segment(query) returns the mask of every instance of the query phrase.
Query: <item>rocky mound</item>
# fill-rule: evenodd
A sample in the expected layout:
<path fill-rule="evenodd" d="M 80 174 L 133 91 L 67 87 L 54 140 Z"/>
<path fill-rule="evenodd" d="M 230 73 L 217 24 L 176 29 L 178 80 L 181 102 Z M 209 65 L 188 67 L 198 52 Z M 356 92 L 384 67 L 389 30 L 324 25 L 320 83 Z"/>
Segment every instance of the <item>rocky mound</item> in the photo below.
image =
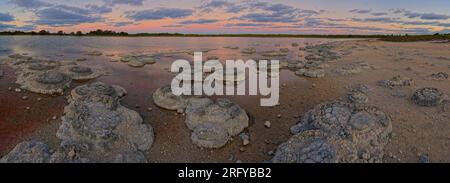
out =
<path fill-rule="evenodd" d="M 392 88 L 399 87 L 410 86 L 414 84 L 414 83 L 413 79 L 412 79 L 398 75 L 399 76 L 394 76 L 392 79 L 388 80 L 383 80 L 379 81 L 378 85 L 388 88 Z"/>
<path fill-rule="evenodd" d="M 180 113 L 185 113 L 185 122 L 188 128 L 192 131 L 191 138 L 193 143 L 200 147 L 211 148 L 219 148 L 224 146 L 229 141 L 231 137 L 240 134 L 249 124 L 249 119 L 246 112 L 236 104 L 226 99 L 217 99 L 216 101 L 200 96 L 174 96 L 169 85 L 157 89 L 153 94 L 153 100 L 156 105 L 162 108 L 170 110 L 176 110 Z"/>
<path fill-rule="evenodd" d="M 294 70 L 296 75 L 308 77 L 317 78 L 325 77 L 325 67 L 329 67 L 327 63 L 339 59 L 337 53 L 332 51 L 333 46 L 329 44 L 322 44 L 318 45 L 312 46 L 307 46 L 304 48 L 300 48 L 301 51 L 306 51 L 307 55 L 304 57 L 306 61 L 301 60 L 296 62 L 290 62 L 287 66 L 289 69 Z"/>
<path fill-rule="evenodd" d="M 153 130 L 150 125 L 142 123 L 142 119 L 137 112 L 124 107 L 120 103 L 120 97 L 126 93 L 123 88 L 116 86 L 111 86 L 98 82 L 93 84 L 83 85 L 72 90 L 68 105 L 64 109 L 65 114 L 62 118 L 62 123 L 56 135 L 61 141 L 60 147 L 53 153 L 45 144 L 32 141 L 19 144 L 16 148 L 3 158 L 2 161 L 7 162 L 54 162 L 58 163 L 77 162 L 126 162 L 130 163 L 141 162 L 147 162 L 144 154 L 152 145 L 154 138 Z"/>
<path fill-rule="evenodd" d="M 177 96 L 173 94 L 171 89 L 171 85 L 167 85 L 157 89 L 152 95 L 154 103 L 158 106 L 165 109 L 170 110 L 179 110 L 184 111 L 185 107 L 186 108 L 190 98 L 194 97 L 196 96 L 188 96 L 180 95 L 182 96 Z"/>
<path fill-rule="evenodd" d="M 69 76 L 60 72 L 56 70 L 48 70 L 50 71 L 38 72 L 35 73 L 31 72 L 23 73 L 18 76 L 16 83 L 20 85 L 22 89 L 25 89 L 33 92 L 45 94 L 63 94 L 64 90 L 69 87 L 72 80 Z"/>
<path fill-rule="evenodd" d="M 440 105 L 441 104 L 446 100 L 447 100 L 447 95 L 443 94 L 439 89 L 435 88 L 425 87 L 427 88 L 422 88 L 416 91 L 411 98 L 414 103 L 418 105 L 427 107 Z"/>
<path fill-rule="evenodd" d="M 243 131 L 249 124 L 249 119 L 245 111 L 237 105 L 226 99 L 217 99 L 216 101 L 206 98 L 197 98 L 199 99 L 190 100 L 185 110 L 186 116 L 185 122 L 188 128 L 193 131 L 191 138 L 192 142 L 200 147 L 215 148 L 223 147 L 230 137 L 237 135 Z"/>
<path fill-rule="evenodd" d="M 341 101 L 333 101 L 320 104 L 313 109 L 307 112 L 299 123 L 291 128 L 291 132 L 295 135 L 289 140 L 279 146 L 271 162 L 283 162 L 287 163 L 298 162 L 324 163 L 337 162 L 382 162 L 383 150 L 388 141 L 388 136 L 392 129 L 390 118 L 382 111 L 375 107 L 366 105 L 356 105 L 356 103 Z"/>
<path fill-rule="evenodd" d="M 445 72 L 437 72 L 439 73 L 434 73 L 428 76 L 426 79 L 430 80 L 443 81 L 448 79 L 449 75 Z"/>
<path fill-rule="evenodd" d="M 361 73 L 364 70 L 372 68 L 368 65 L 368 64 L 364 62 L 359 62 L 361 63 L 355 63 L 351 64 L 335 69 L 335 72 L 341 75 L 348 75 Z"/>
<path fill-rule="evenodd" d="M 51 158 L 52 153 L 49 146 L 41 142 L 32 140 L 33 141 L 26 141 L 19 144 L 10 152 L 1 159 L 0 158 L 0 163 L 46 163 L 50 161 L 50 156 Z"/>
<path fill-rule="evenodd" d="M 244 48 L 246 49 L 242 49 L 241 52 L 241 53 L 246 54 L 252 54 L 256 53 L 256 49 L 252 48 Z"/>
<path fill-rule="evenodd" d="M 16 83 L 22 86 L 20 88 L 34 92 L 44 94 L 63 94 L 64 90 L 70 86 L 72 80 L 91 80 L 104 74 L 99 67 L 97 68 L 79 65 L 75 62 L 69 61 L 57 61 L 30 57 L 16 54 L 17 55 L 11 55 L 6 59 L 6 63 L 10 66 L 16 69 L 17 79 Z"/>
<path fill-rule="evenodd" d="M 350 162 L 354 161 L 356 158 L 354 147 L 350 141 L 346 140 L 336 139 L 326 136 L 323 132 L 315 130 L 305 131 L 295 135 L 286 142 L 279 146 L 275 155 L 272 160 L 273 163 L 327 163 Z"/>
<path fill-rule="evenodd" d="M 104 75 L 103 74 L 100 69 L 96 69 L 96 68 L 78 65 L 72 65 L 70 66 L 66 66 L 61 68 L 62 72 L 68 75 L 74 80 L 88 80 L 96 78 L 102 75 Z"/>

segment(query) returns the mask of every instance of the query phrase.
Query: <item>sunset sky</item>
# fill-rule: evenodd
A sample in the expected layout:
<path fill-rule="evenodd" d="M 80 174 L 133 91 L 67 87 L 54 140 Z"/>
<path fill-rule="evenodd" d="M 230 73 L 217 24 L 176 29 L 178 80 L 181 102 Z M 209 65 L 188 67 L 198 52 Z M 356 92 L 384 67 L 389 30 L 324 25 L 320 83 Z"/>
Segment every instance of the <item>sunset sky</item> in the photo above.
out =
<path fill-rule="evenodd" d="M 0 0 L 0 31 L 13 30 L 21 30 L 26 31 L 46 29 L 53 32 L 61 30 L 66 32 L 79 31 L 88 31 L 98 29 L 104 29 L 134 33 L 144 32 L 213 33 L 276 33 L 299 34 L 391 34 L 404 33 L 411 34 L 450 33 L 450 0 L 291 0 L 275 1 L 253 0 L 235 0 L 231 1 L 217 0 Z"/>

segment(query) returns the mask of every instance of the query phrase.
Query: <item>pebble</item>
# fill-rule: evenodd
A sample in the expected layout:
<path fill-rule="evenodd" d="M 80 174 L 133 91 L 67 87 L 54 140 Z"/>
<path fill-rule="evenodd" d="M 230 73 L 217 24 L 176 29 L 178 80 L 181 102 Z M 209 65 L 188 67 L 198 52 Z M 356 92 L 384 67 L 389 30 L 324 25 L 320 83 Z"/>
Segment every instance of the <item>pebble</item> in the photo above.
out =
<path fill-rule="evenodd" d="M 271 126 L 271 122 L 269 121 L 265 121 L 264 125 L 266 128 L 270 128 Z"/>
<path fill-rule="evenodd" d="M 249 144 L 251 142 L 247 139 L 244 139 L 243 142 L 244 147 L 245 146 Z"/>
<path fill-rule="evenodd" d="M 146 111 L 152 111 L 154 109 L 150 107 L 146 109 L 148 110 Z"/>
<path fill-rule="evenodd" d="M 29 107 L 24 108 L 27 110 L 28 110 L 32 109 Z"/>
<path fill-rule="evenodd" d="M 177 113 L 179 114 L 183 114 L 184 112 L 184 110 L 182 109 L 177 109 Z"/>
<path fill-rule="evenodd" d="M 29 98 L 27 96 L 23 96 L 22 98 L 23 100 L 27 100 Z"/>
<path fill-rule="evenodd" d="M 316 84 L 314 83 L 313 82 L 312 87 L 316 87 Z"/>
<path fill-rule="evenodd" d="M 53 116 L 52 119 L 55 120 L 58 118 L 55 116 Z"/>
<path fill-rule="evenodd" d="M 16 88 L 15 91 L 15 92 L 20 93 L 22 90 L 20 88 Z"/>
<path fill-rule="evenodd" d="M 243 145 L 244 146 L 248 145 L 250 142 L 250 138 L 248 134 L 247 133 L 243 133 L 239 135 L 242 141 Z"/>
<path fill-rule="evenodd" d="M 241 147 L 240 150 L 241 152 L 245 152 L 246 148 L 245 147 Z"/>
<path fill-rule="evenodd" d="M 281 118 L 281 114 L 278 114 L 277 117 L 280 118 Z"/>
<path fill-rule="evenodd" d="M 141 107 L 137 104 L 136 103 L 135 108 L 139 108 Z"/>
<path fill-rule="evenodd" d="M 37 101 L 41 101 L 41 98 L 37 98 Z"/>
<path fill-rule="evenodd" d="M 428 155 L 429 154 L 421 154 L 419 157 L 419 163 L 430 163 L 431 161 Z"/>
<path fill-rule="evenodd" d="M 8 87 L 8 90 L 11 91 L 12 89 L 12 87 Z"/>
<path fill-rule="evenodd" d="M 274 155 L 274 151 L 272 150 L 270 151 L 268 151 L 267 154 L 271 156 Z"/>
<path fill-rule="evenodd" d="M 242 161 L 241 160 L 237 160 L 236 163 L 242 163 Z"/>
<path fill-rule="evenodd" d="M 68 157 L 72 159 L 75 158 L 76 154 L 75 150 L 72 149 L 68 154 Z"/>

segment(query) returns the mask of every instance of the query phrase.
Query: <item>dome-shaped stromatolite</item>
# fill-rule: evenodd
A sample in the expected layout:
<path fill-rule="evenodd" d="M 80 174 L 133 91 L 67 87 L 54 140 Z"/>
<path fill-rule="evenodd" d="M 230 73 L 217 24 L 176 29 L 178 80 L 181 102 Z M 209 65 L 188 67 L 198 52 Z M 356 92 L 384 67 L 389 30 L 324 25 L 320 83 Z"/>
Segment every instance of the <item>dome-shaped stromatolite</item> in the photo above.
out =
<path fill-rule="evenodd" d="M 440 89 L 427 87 L 428 88 L 422 88 L 418 90 L 414 93 L 412 97 L 412 101 L 416 104 L 421 106 L 425 106 L 427 107 L 440 105 L 441 103 L 447 99 L 447 95 L 444 94 L 439 90 Z"/>
<path fill-rule="evenodd" d="M 56 66 L 52 65 L 45 64 L 41 63 L 31 63 L 30 65 L 29 63 L 28 69 L 34 71 L 44 71 L 51 70 L 56 68 Z"/>
<path fill-rule="evenodd" d="M 231 136 L 234 136 L 242 132 L 248 125 L 249 118 L 244 110 L 237 105 L 226 99 L 219 99 L 216 101 L 199 96 L 177 96 L 172 93 L 170 84 L 156 90 L 153 94 L 153 100 L 156 105 L 162 108 L 170 110 L 184 111 L 186 115 L 185 123 L 192 132 L 191 137 L 192 142 L 198 146 L 209 148 L 219 148 L 223 146 L 227 143 Z"/>
<path fill-rule="evenodd" d="M 248 125 L 249 118 L 244 110 L 236 104 L 233 103 L 227 99 L 217 99 L 216 101 L 206 98 L 201 98 L 197 99 L 194 99 L 189 102 L 186 109 L 186 118 L 185 122 L 188 127 L 192 130 L 197 126 L 201 124 L 207 123 L 211 123 L 222 127 L 226 129 L 230 136 L 236 135 L 242 132 Z"/>
<path fill-rule="evenodd" d="M 355 153 L 358 158 L 348 162 L 381 162 L 383 155 L 383 149 L 387 142 L 388 136 L 392 129 L 391 120 L 384 112 L 375 107 L 369 106 L 360 106 L 340 101 L 334 101 L 321 104 L 306 113 L 301 121 L 296 125 L 291 128 L 292 133 L 297 134 L 310 130 L 318 130 L 322 132 L 329 138 L 347 140 L 355 147 Z"/>
<path fill-rule="evenodd" d="M 352 143 L 346 139 L 334 138 L 326 136 L 327 135 L 320 131 L 310 130 L 312 131 L 305 131 L 295 135 L 286 142 L 280 145 L 277 150 L 271 162 L 276 163 L 329 163 L 346 162 L 350 162 L 354 161 L 357 157 Z"/>
<path fill-rule="evenodd" d="M 79 153 L 83 156 L 92 161 L 99 162 L 114 162 L 117 160 L 125 160 L 133 162 L 136 160 L 142 160 L 143 152 L 149 149 L 153 142 L 154 137 L 152 126 L 143 123 L 142 119 L 137 112 L 124 107 L 120 104 L 119 99 L 125 92 L 122 88 L 107 85 L 100 82 L 91 84 L 81 86 L 74 89 L 71 93 L 70 103 L 65 109 L 65 114 L 62 118 L 62 124 L 58 130 L 57 137 L 61 139 L 63 144 L 72 144 L 77 147 L 90 147 L 87 151 Z M 107 155 L 103 153 L 109 151 Z M 137 158 L 129 158 L 132 156 Z"/>
<path fill-rule="evenodd" d="M 194 128 L 191 135 L 191 139 L 193 143 L 200 147 L 213 148 L 219 148 L 225 145 L 228 141 L 230 137 L 227 131 L 223 127 L 216 125 L 212 123 L 206 123 L 199 125 Z"/>
<path fill-rule="evenodd" d="M 200 97 L 198 96 L 189 96 L 183 95 L 177 96 L 173 93 L 171 89 L 171 85 L 167 85 L 157 89 L 153 94 L 152 97 L 155 104 L 160 107 L 169 110 L 184 110 L 186 107 L 188 103 L 190 98 Z"/>
<path fill-rule="evenodd" d="M 399 76 L 394 76 L 392 79 L 388 80 L 382 80 L 378 82 L 379 85 L 385 87 L 390 88 L 399 87 L 410 86 L 414 84 L 413 79 L 412 79 L 398 75 Z"/>
<path fill-rule="evenodd" d="M 75 80 L 88 80 L 96 78 L 102 75 L 102 72 L 98 69 L 93 68 L 85 66 L 77 65 L 72 65 L 70 66 L 66 66 L 61 68 L 61 70 Z"/>
<path fill-rule="evenodd" d="M 45 94 L 62 94 L 65 89 L 69 87 L 72 80 L 69 76 L 58 71 L 54 70 L 49 70 L 49 71 L 33 73 L 23 73 L 18 76 L 16 83 L 22 85 L 22 88 L 29 90 L 33 92 Z"/>
<path fill-rule="evenodd" d="M 56 135 L 61 141 L 60 147 L 54 152 L 49 150 L 48 146 L 39 142 L 24 142 L 16 146 L 16 148 L 4 157 L 0 162 L 53 162 L 57 163 L 80 162 L 125 162 L 130 163 L 143 162 L 147 161 L 144 154 L 152 145 L 154 138 L 153 130 L 151 126 L 147 124 L 143 124 L 143 120 L 137 112 L 121 106 L 119 99 L 125 92 L 121 87 L 110 86 L 103 83 L 98 82 L 92 84 L 84 85 L 76 88 L 72 91 L 72 95 L 69 100 L 70 104 L 65 107 L 61 125 L 58 130 Z"/>
<path fill-rule="evenodd" d="M 185 111 L 186 115 L 185 123 L 189 129 L 194 130 L 191 138 L 195 144 L 201 147 L 214 148 L 218 148 L 224 146 L 230 137 L 240 134 L 249 124 L 249 119 L 245 111 L 237 105 L 226 99 L 217 99 L 216 101 L 206 98 L 196 98 L 189 101 Z"/>
<path fill-rule="evenodd" d="M 0 159 L 0 163 L 48 163 L 50 160 L 51 154 L 52 154 L 50 149 L 49 146 L 41 142 L 32 140 L 30 141 L 25 141 L 17 145 L 16 146 L 13 150 L 6 155 Z"/>

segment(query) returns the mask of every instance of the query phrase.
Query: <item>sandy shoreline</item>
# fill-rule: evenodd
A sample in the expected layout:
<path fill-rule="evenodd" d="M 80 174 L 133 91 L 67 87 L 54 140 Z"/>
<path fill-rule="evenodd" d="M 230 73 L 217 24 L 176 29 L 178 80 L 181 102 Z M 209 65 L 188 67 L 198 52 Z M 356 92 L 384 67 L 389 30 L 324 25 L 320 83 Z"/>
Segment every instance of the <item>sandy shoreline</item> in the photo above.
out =
<path fill-rule="evenodd" d="M 280 106 L 265 108 L 259 107 L 257 97 L 229 97 L 232 101 L 238 104 L 250 114 L 250 126 L 245 131 L 250 134 L 251 143 L 243 149 L 241 140 L 237 137 L 223 148 L 214 150 L 201 149 L 193 145 L 189 138 L 190 132 L 183 122 L 183 116 L 157 107 L 152 102 L 151 94 L 158 88 L 169 82 L 171 78 L 167 71 L 148 73 L 142 69 L 136 69 L 98 78 L 97 80 L 110 84 L 119 84 L 128 90 L 128 95 L 121 100 L 123 105 L 140 113 L 146 123 L 152 124 L 155 132 L 155 142 L 147 154 L 148 162 L 235 162 L 239 159 L 243 162 L 261 162 L 272 159 L 271 152 L 275 151 L 278 145 L 291 137 L 289 128 L 296 123 L 305 112 L 320 103 L 337 99 L 344 96 L 348 88 L 356 84 L 366 84 L 373 90 L 369 95 L 369 103 L 385 111 L 392 118 L 393 134 L 385 149 L 384 162 L 417 162 L 419 154 L 428 154 L 433 162 L 450 162 L 449 152 L 450 146 L 450 109 L 440 107 L 419 107 L 409 99 L 415 90 L 424 87 L 434 87 L 449 95 L 450 91 L 449 79 L 442 81 L 426 80 L 428 75 L 439 72 L 450 73 L 450 44 L 444 44 L 424 42 L 412 43 L 395 43 L 361 40 L 363 41 L 346 41 L 338 43 L 337 50 L 352 50 L 351 54 L 344 56 L 328 65 L 325 78 L 309 78 L 296 76 L 292 71 L 283 70 L 280 81 L 284 85 L 280 90 Z M 0 69 L 4 71 L 4 76 L 0 80 L 1 108 L 0 123 L 0 155 L 3 155 L 24 139 L 35 138 L 44 140 L 52 146 L 57 146 L 58 140 L 54 135 L 60 124 L 60 120 L 51 120 L 52 116 L 61 116 L 64 107 L 67 103 L 64 96 L 51 97 L 25 92 L 18 93 L 13 91 L 18 85 L 13 84 L 15 77 L 12 69 L 0 64 Z M 390 79 L 398 74 L 414 80 L 414 85 L 397 89 L 390 89 L 377 86 L 380 80 Z M 374 68 L 350 75 L 338 75 L 334 69 L 356 62 L 365 62 Z M 271 121 L 272 127 L 267 129 L 263 124 L 267 120 Z M 119 70 L 125 66 L 117 64 L 111 68 Z M 28 100 L 21 100 L 24 95 L 28 96 Z M 40 102 L 33 102 L 38 98 L 42 98 Z M 13 92 L 7 89 L 12 86 Z M 148 106 L 153 109 L 149 113 Z M 152 79 L 150 85 L 147 79 Z M 26 107 L 31 107 L 27 112 Z"/>

